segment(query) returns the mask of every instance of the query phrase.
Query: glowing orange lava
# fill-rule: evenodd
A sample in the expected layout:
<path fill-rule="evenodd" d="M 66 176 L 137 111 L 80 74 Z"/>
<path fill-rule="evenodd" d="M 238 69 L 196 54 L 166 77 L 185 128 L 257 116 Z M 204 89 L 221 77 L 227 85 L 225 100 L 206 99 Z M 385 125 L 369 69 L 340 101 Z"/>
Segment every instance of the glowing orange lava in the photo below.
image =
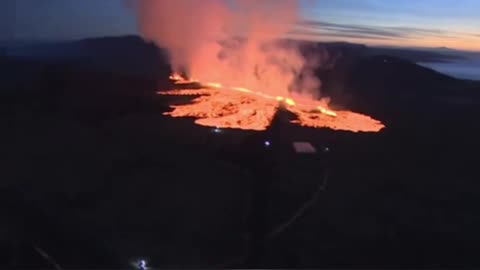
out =
<path fill-rule="evenodd" d="M 268 128 L 281 102 L 285 104 L 286 109 L 295 114 L 298 118 L 291 122 L 303 126 L 317 128 L 327 128 L 355 132 L 377 132 L 385 127 L 381 122 L 368 116 L 348 111 L 335 111 L 328 109 L 326 102 L 300 98 L 295 101 L 292 97 L 270 96 L 263 93 L 240 87 L 228 87 L 221 84 L 212 82 L 201 84 L 196 80 L 188 79 L 178 75 L 173 75 L 169 78 L 179 85 L 198 83 L 201 89 L 186 89 L 157 92 L 161 95 L 198 95 L 191 104 L 183 105 L 172 105 L 173 111 L 164 114 L 174 117 L 192 117 L 197 118 L 195 123 L 206 126 L 224 128 L 231 128 L 249 130 L 264 130 Z"/>

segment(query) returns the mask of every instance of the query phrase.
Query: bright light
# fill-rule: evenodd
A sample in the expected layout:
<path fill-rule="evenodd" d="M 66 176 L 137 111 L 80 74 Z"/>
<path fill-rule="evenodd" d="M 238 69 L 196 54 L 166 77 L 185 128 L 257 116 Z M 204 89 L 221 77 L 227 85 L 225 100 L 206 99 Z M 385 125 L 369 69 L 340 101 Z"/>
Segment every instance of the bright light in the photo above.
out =
<path fill-rule="evenodd" d="M 144 270 L 142 269 L 147 269 L 146 262 L 145 260 L 141 260 L 139 263 L 139 264 L 140 269 Z"/>
<path fill-rule="evenodd" d="M 218 89 L 223 87 L 222 86 L 220 83 L 218 83 L 210 82 L 205 84 L 209 87 L 216 88 Z"/>
<path fill-rule="evenodd" d="M 232 89 L 238 91 L 246 93 L 251 93 L 252 91 L 246 88 L 240 87 L 232 87 Z"/>
<path fill-rule="evenodd" d="M 286 104 L 291 106 L 295 106 L 296 104 L 294 100 L 289 98 L 286 98 L 285 101 Z"/>
<path fill-rule="evenodd" d="M 331 116 L 336 117 L 337 115 L 336 113 L 332 111 L 322 107 L 323 106 L 318 106 L 317 108 L 321 113 Z"/>
<path fill-rule="evenodd" d="M 142 259 L 137 261 L 131 262 L 131 264 L 132 266 L 139 270 L 147 270 L 150 268 L 147 265 L 147 264 L 146 260 Z"/>
<path fill-rule="evenodd" d="M 272 146 L 271 145 L 270 141 L 265 141 L 264 144 L 266 147 Z"/>

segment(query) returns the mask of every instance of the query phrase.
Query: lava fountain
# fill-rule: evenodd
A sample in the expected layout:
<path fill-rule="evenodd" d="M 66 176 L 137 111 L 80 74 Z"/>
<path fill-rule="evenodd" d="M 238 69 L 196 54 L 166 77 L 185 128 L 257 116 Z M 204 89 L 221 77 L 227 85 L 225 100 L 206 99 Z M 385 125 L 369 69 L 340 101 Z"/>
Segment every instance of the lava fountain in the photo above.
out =
<path fill-rule="evenodd" d="M 182 105 L 172 105 L 173 111 L 164 114 L 174 117 L 191 117 L 196 118 L 195 123 L 203 126 L 249 130 L 266 130 L 270 125 L 276 112 L 282 103 L 286 109 L 296 115 L 297 119 L 291 123 L 306 127 L 323 128 L 355 132 L 378 132 L 385 127 L 381 122 L 365 115 L 349 111 L 334 111 L 328 108 L 328 104 L 323 100 L 318 101 L 311 99 L 277 96 L 273 96 L 257 91 L 241 87 L 227 86 L 213 82 L 202 83 L 197 80 L 184 78 L 177 73 L 169 77 L 177 85 L 199 84 L 201 87 L 197 89 L 187 89 L 163 91 L 158 91 L 159 95 L 188 95 L 197 96 L 190 104 Z"/>

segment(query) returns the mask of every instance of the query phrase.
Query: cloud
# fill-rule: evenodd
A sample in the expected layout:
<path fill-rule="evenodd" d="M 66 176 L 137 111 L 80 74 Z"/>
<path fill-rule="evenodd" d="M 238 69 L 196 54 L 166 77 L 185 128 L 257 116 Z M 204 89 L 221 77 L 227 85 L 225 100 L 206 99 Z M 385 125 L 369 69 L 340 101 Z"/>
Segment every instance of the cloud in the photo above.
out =
<path fill-rule="evenodd" d="M 323 37 L 335 38 L 346 39 L 364 39 L 366 38 L 372 40 L 391 40 L 395 39 L 393 37 L 381 36 L 370 36 L 366 37 L 366 35 L 359 33 L 343 33 L 339 32 L 335 33 L 336 32 L 326 33 L 321 31 L 305 30 L 300 30 L 296 29 L 298 30 L 293 30 L 288 33 L 290 34 L 304 36 L 309 36 L 313 38 L 320 39 Z"/>
<path fill-rule="evenodd" d="M 410 39 L 422 37 L 445 37 L 455 35 L 456 33 L 444 31 L 445 30 L 410 27 L 398 27 L 376 26 L 371 26 L 347 24 L 341 24 L 322 21 L 304 20 L 298 24 L 299 29 L 293 31 L 294 34 L 305 34 L 322 36 L 327 37 L 355 38 L 358 39 L 386 40 L 397 39 Z"/>
<path fill-rule="evenodd" d="M 299 1 L 295 0 L 189 0 L 130 0 L 130 5 L 136 12 L 142 37 L 153 42 L 167 50 L 173 70 L 178 73 L 184 73 L 201 81 L 213 82 L 233 86 L 240 86 L 251 89 L 261 89 L 263 93 L 273 96 L 287 96 L 292 91 L 314 97 L 318 96 L 321 83 L 314 74 L 315 69 L 321 62 L 323 55 L 305 58 L 297 44 L 285 44 L 278 42 L 301 17 Z"/>

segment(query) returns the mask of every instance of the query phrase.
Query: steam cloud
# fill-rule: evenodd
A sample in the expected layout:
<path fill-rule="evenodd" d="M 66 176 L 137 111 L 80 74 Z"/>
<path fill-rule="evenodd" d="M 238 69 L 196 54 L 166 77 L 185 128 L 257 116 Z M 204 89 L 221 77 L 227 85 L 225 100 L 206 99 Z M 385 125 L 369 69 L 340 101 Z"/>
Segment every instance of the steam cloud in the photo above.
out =
<path fill-rule="evenodd" d="M 293 91 L 312 98 L 318 98 L 321 82 L 314 76 L 313 71 L 320 63 L 317 59 L 306 59 L 300 52 L 298 46 L 292 43 L 281 41 L 298 20 L 300 12 L 298 0 L 131 0 L 138 15 L 139 27 L 144 38 L 168 50 L 173 70 L 180 73 L 185 72 L 191 77 L 203 81 L 214 82 L 257 90 L 271 95 L 286 96 Z"/>

